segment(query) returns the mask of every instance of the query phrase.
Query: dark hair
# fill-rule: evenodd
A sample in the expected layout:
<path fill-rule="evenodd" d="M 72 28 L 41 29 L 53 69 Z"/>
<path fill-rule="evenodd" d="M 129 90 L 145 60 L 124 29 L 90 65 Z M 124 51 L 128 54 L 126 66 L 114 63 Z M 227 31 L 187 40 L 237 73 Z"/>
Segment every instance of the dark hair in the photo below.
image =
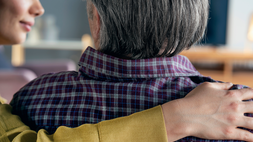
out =
<path fill-rule="evenodd" d="M 186 48 L 189 48 L 203 37 L 207 23 L 209 6 L 208 0 L 91 0 L 97 9 L 101 19 L 100 44 L 99 50 L 104 53 L 121 58 L 140 59 L 169 56 L 168 57 L 176 55 Z"/>

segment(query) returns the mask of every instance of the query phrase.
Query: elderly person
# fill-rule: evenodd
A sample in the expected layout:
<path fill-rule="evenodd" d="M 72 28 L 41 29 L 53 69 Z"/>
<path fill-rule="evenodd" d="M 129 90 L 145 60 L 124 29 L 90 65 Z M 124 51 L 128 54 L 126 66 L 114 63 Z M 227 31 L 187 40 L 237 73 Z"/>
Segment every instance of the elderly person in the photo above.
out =
<path fill-rule="evenodd" d="M 93 125 L 87 124 L 74 129 L 63 127 L 58 128 L 54 135 L 49 135 L 45 130 L 41 130 L 37 133 L 31 130 L 21 122 L 18 116 L 11 114 L 11 105 L 0 105 L 0 142 L 12 141 L 16 142 L 25 141 L 94 141 L 160 141 L 174 141 L 187 136 L 195 136 L 203 138 L 224 139 L 252 140 L 252 134 L 237 128 L 240 127 L 252 128 L 252 125 L 248 125 L 251 119 L 244 119 L 243 114 L 247 112 L 252 112 L 251 108 L 247 109 L 237 108 L 239 102 L 253 97 L 252 89 L 247 89 L 228 91 L 232 84 L 228 83 L 221 84 L 219 83 L 204 83 L 192 91 L 184 98 L 177 100 L 171 101 L 160 106 L 128 116 L 108 121 L 101 122 Z M 0 0 L 0 19 L 5 19 L 0 21 L 0 44 L 15 44 L 23 42 L 26 37 L 26 33 L 30 31 L 36 16 L 42 15 L 44 11 L 38 0 Z M 21 106 L 22 112 L 26 109 L 28 104 L 23 99 L 32 99 L 37 97 L 38 101 L 31 101 L 35 104 L 31 107 L 38 108 L 42 105 L 40 101 L 41 97 L 36 92 L 28 92 L 26 97 L 24 93 L 25 88 L 21 90 L 23 96 L 16 95 L 12 103 L 15 107 L 15 112 L 17 112 L 17 106 L 24 102 Z M 100 45 L 97 38 L 100 37 L 100 20 L 98 12 L 93 4 L 89 1 L 89 8 L 91 28 L 92 33 L 97 45 Z M 122 54 L 122 58 L 148 58 L 148 56 L 136 53 L 130 54 Z M 53 88 L 54 95 L 59 97 L 65 94 L 60 89 L 54 90 Z M 88 77 L 92 83 L 92 79 L 84 74 L 78 74 L 72 72 L 75 77 L 80 78 Z M 144 22 L 147 26 L 149 21 L 155 15 L 147 15 L 148 19 L 139 22 Z M 83 114 L 84 112 L 88 115 L 95 115 L 91 112 L 87 112 L 79 110 L 72 112 Z M 68 90 L 70 86 L 62 81 L 62 87 Z M 81 89 L 79 92 L 67 93 L 67 95 L 77 95 L 81 93 Z M 161 49 L 166 46 L 170 40 L 166 39 Z M 92 104 L 94 103 L 89 96 L 85 100 Z M 178 6 L 172 3 L 164 6 L 168 8 L 173 5 Z M 102 54 L 89 48 L 88 51 L 97 52 L 96 55 Z M 129 8 L 134 5 L 121 5 L 127 8 Z M 250 102 L 244 102 L 244 106 L 249 106 Z M 98 86 L 91 86 L 95 88 L 82 88 L 85 89 L 96 89 Z M 57 78 L 59 85 L 63 78 Z M 231 121 L 231 118 L 238 118 L 237 121 Z M 23 122 L 26 119 L 31 120 L 31 117 L 23 118 Z M 34 86 L 34 89 L 42 89 L 38 86 Z M 33 113 L 43 113 L 43 111 L 36 111 Z M 76 101 L 84 101 L 78 97 Z M 54 83 L 45 86 L 50 86 L 54 87 Z M 68 99 L 63 101 L 68 105 Z M 108 90 L 104 87 L 105 95 Z M 107 7 L 109 11 L 114 12 L 109 7 Z M 205 124 L 206 120 L 210 120 L 208 124 Z M 136 88 L 137 93 L 142 91 Z M 156 104 L 150 103 L 149 107 Z M 52 118 L 58 116 L 52 114 Z M 118 3 L 109 2 L 113 5 Z M 46 93 L 51 90 L 45 89 Z M 97 49 L 103 46 L 96 46 Z M 32 93 L 35 96 L 28 96 Z M 92 93 L 95 96 L 100 94 Z M 149 96 L 150 99 L 157 99 Z M 42 102 L 46 103 L 49 102 L 45 100 Z M 101 28 L 101 32 L 106 29 Z M 130 81 L 132 77 L 126 79 Z M 123 92 L 128 91 L 123 88 Z M 127 102 L 122 104 L 127 106 Z M 48 104 L 48 109 L 52 106 Z M 53 122 L 56 126 L 58 122 Z M 143 11 L 147 13 L 152 11 Z M 120 39 L 117 39 L 121 45 Z M 30 85 L 36 85 L 31 82 Z M 139 96 L 136 95 L 136 101 Z M 79 105 L 83 107 L 84 103 Z M 148 1 L 149 6 L 152 4 Z M 75 116 L 73 113 L 73 121 Z M 138 2 L 145 2 L 143 1 L 135 1 Z M 100 8 L 105 10 L 105 7 Z M 29 116 L 29 113 L 24 114 Z M 164 51 L 168 50 L 164 48 Z M 130 53 L 128 50 L 126 53 Z"/>

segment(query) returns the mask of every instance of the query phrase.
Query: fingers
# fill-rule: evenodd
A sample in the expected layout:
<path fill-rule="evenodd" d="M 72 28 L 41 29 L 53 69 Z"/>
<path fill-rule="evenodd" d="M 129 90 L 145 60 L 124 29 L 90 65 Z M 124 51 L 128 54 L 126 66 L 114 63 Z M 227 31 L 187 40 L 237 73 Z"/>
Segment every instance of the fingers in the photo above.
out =
<path fill-rule="evenodd" d="M 249 88 L 240 89 L 236 90 L 229 90 L 233 85 L 233 84 L 229 82 L 225 83 L 215 83 L 205 82 L 203 83 L 196 88 L 199 88 L 203 90 L 203 88 L 211 88 L 215 89 L 213 88 L 220 90 L 228 90 L 227 95 L 229 97 L 236 97 L 242 100 L 248 100 L 253 99 L 253 89 Z"/>
<path fill-rule="evenodd" d="M 242 97 L 244 97 L 241 99 L 246 100 L 253 99 L 253 89 L 249 88 L 245 88 L 247 89 L 240 89 L 240 91 L 242 91 L 244 93 Z"/>
<path fill-rule="evenodd" d="M 240 120 L 243 120 L 239 122 L 242 123 L 237 126 L 240 127 L 241 127 L 249 129 L 253 129 L 253 118 L 251 117 L 243 116 L 243 119 Z M 252 140 L 253 142 L 253 139 Z"/>
<path fill-rule="evenodd" d="M 242 106 L 242 111 L 245 113 L 253 113 L 253 101 L 245 101 L 247 102 L 243 102 L 242 104 L 243 108 Z M 252 117 L 252 119 L 253 119 L 253 118 Z"/>
<path fill-rule="evenodd" d="M 243 100 L 248 100 L 253 99 L 253 89 L 249 88 L 245 88 L 245 89 L 231 90 L 230 92 L 230 96 L 232 92 L 232 95 L 240 96 L 240 99 Z"/>
<path fill-rule="evenodd" d="M 224 131 L 224 132 L 226 139 L 231 139 L 245 141 L 253 141 L 253 133 L 249 132 L 249 131 L 238 128 L 234 130 L 228 129 Z"/>
<path fill-rule="evenodd" d="M 234 85 L 232 83 L 228 82 L 226 83 L 211 83 L 216 89 L 227 90 L 228 90 Z"/>

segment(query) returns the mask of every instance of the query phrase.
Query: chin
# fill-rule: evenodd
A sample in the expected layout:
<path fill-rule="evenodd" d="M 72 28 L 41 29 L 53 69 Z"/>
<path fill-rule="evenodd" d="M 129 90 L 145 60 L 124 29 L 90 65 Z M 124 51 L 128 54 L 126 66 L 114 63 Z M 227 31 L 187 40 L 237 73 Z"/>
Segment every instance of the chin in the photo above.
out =
<path fill-rule="evenodd" d="M 12 40 L 10 41 L 0 41 L 0 45 L 12 45 L 24 43 L 21 41 L 16 41 Z"/>
<path fill-rule="evenodd" d="M 3 38 L 2 41 L 0 37 L 0 45 L 10 45 L 21 44 L 26 40 L 26 36 L 18 36 L 20 37 L 7 38 Z"/>
<path fill-rule="evenodd" d="M 21 37 L 23 38 L 17 38 L 11 41 L 12 43 L 9 44 L 22 44 L 24 41 L 25 43 L 26 37 Z"/>
<path fill-rule="evenodd" d="M 16 31 L 18 32 L 14 33 L 4 34 L 2 36 L 0 33 L 0 45 L 8 45 L 19 44 L 23 44 L 21 43 L 25 42 L 27 33 L 21 32 Z"/>

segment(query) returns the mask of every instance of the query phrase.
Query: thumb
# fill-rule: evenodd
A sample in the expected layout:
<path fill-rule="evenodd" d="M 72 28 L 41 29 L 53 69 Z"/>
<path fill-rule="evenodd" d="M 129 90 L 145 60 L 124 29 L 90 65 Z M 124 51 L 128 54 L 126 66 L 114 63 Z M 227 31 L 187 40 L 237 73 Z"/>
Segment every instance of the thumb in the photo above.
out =
<path fill-rule="evenodd" d="M 213 84 L 216 89 L 229 90 L 233 85 L 233 83 L 229 82 L 225 82 L 227 83 L 213 83 Z"/>

